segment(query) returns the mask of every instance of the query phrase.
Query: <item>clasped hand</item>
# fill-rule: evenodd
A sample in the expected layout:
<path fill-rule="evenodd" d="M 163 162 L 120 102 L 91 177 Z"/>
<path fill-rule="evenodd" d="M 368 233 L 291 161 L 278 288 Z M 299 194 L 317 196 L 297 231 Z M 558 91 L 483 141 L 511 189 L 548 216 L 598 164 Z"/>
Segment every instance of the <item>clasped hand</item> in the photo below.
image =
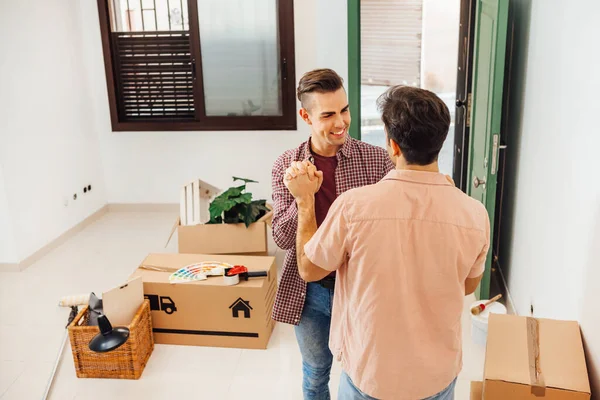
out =
<path fill-rule="evenodd" d="M 322 171 L 318 171 L 314 164 L 307 160 L 303 161 L 295 161 L 291 163 L 290 167 L 286 169 L 284 176 L 284 183 L 295 199 L 307 198 L 314 197 L 314 194 L 318 192 L 323 181 L 323 175 Z"/>

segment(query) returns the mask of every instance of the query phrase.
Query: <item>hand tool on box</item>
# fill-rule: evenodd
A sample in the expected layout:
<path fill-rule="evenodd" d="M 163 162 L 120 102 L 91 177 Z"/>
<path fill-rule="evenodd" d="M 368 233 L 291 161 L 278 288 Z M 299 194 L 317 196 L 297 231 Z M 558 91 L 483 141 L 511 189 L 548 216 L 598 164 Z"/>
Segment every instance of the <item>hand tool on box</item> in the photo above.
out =
<path fill-rule="evenodd" d="M 225 285 L 230 286 L 235 285 L 239 283 L 240 279 L 247 280 L 252 277 L 268 277 L 268 271 L 255 271 L 249 272 L 246 266 L 237 265 L 231 268 L 225 268 L 224 275 L 223 274 Z"/>
<path fill-rule="evenodd" d="M 478 315 L 485 310 L 486 307 L 500 299 L 503 296 L 500 294 L 484 303 L 474 307 L 470 310 L 473 315 Z"/>

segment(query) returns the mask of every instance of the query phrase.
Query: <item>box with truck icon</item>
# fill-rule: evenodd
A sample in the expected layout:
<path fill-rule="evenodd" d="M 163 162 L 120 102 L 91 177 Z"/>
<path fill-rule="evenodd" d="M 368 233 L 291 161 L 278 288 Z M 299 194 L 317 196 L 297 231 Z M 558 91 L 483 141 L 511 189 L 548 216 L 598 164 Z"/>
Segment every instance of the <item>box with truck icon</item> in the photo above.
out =
<path fill-rule="evenodd" d="M 277 289 L 277 271 L 274 257 L 260 256 L 182 254 L 149 254 L 129 278 L 142 277 L 144 296 L 150 303 L 155 344 L 169 344 L 260 349 L 267 347 L 275 323 L 271 317 L 272 309 Z M 247 280 L 241 278 L 237 284 L 227 283 L 224 276 L 210 276 L 205 280 L 189 282 L 174 283 L 168 279 L 174 272 L 183 267 L 211 261 L 246 267 L 250 276 Z M 266 276 L 253 277 L 253 272 L 266 272 Z"/>

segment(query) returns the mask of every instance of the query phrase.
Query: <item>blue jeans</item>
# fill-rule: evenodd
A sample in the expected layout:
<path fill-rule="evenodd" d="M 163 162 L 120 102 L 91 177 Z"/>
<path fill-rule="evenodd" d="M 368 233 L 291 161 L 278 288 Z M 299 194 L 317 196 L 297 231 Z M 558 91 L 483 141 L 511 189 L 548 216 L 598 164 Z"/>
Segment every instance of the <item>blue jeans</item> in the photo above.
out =
<path fill-rule="evenodd" d="M 378 400 L 365 394 L 358 389 L 353 383 L 348 375 L 344 371 L 341 376 L 338 396 L 338 400 Z M 441 392 L 433 396 L 424 400 L 453 400 L 456 382 L 456 378 L 448 387 Z"/>
<path fill-rule="evenodd" d="M 302 387 L 305 400 L 330 400 L 329 382 L 333 356 L 329 348 L 329 338 L 334 290 L 322 287 L 319 283 L 308 283 L 305 304 L 299 325 L 295 327 L 295 331 L 303 362 L 303 380 Z"/>

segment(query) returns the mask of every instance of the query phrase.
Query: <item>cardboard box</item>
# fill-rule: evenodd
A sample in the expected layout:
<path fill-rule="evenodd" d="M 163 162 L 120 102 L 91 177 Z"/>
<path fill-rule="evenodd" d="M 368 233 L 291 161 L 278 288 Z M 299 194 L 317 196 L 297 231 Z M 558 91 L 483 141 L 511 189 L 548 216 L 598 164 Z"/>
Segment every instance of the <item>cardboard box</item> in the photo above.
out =
<path fill-rule="evenodd" d="M 471 387 L 470 400 L 482 400 L 483 398 L 483 382 L 479 381 L 475 381 L 471 382 Z"/>
<path fill-rule="evenodd" d="M 509 315 L 490 314 L 485 364 L 483 396 L 484 400 L 505 400 L 538 399 L 555 400 L 590 400 L 590 386 L 580 329 L 577 322 L 539 319 Z"/>
<path fill-rule="evenodd" d="M 237 224 L 206 224 L 210 219 L 209 206 L 212 199 L 219 194 L 221 190 L 201 180 L 194 180 L 182 188 L 180 207 L 180 216 L 175 223 L 167 241 L 167 246 L 176 230 L 178 235 L 178 252 L 185 254 L 223 254 L 268 255 L 268 248 L 267 229 L 269 229 L 272 216 L 272 212 L 268 213 L 259 220 L 247 227 L 243 223 Z M 267 204 L 268 209 L 272 207 Z"/>
<path fill-rule="evenodd" d="M 243 224 L 203 224 L 191 226 L 181 226 L 178 220 L 171 233 L 171 237 L 176 229 L 178 236 L 178 252 L 185 254 L 238 254 L 263 256 L 268 254 L 267 222 L 256 222 L 247 227 Z"/>
<path fill-rule="evenodd" d="M 271 315 L 277 287 L 277 271 L 274 257 L 265 257 L 177 254 L 149 254 L 131 277 L 142 276 L 145 298 L 150 299 L 155 343 L 168 344 L 259 349 L 266 349 L 275 323 Z M 171 273 L 182 267 L 205 261 L 217 261 L 246 266 L 249 271 L 268 271 L 268 276 L 251 278 L 234 286 L 226 286 L 222 276 L 212 276 L 203 281 L 179 283 L 170 283 L 168 279 Z"/>

